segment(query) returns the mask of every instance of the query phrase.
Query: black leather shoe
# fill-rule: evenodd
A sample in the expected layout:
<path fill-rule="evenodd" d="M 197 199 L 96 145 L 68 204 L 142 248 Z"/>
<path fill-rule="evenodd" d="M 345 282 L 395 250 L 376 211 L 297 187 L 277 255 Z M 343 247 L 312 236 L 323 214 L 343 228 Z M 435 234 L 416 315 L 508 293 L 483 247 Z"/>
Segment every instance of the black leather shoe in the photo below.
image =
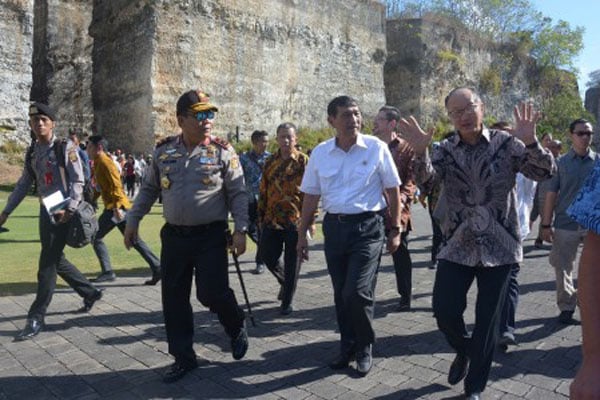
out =
<path fill-rule="evenodd" d="M 95 293 L 93 295 L 86 299 L 84 299 L 84 305 L 78 311 L 78 312 L 83 313 L 89 312 L 93 307 L 93 306 L 97 301 L 101 299 L 103 295 L 103 291 L 97 289 Z"/>
<path fill-rule="evenodd" d="M 104 272 L 99 275 L 94 279 L 91 281 L 96 283 L 109 282 L 114 281 L 116 278 L 116 274 L 112 271 L 106 271 L 108 272 Z"/>
<path fill-rule="evenodd" d="M 454 360 L 451 365 L 448 376 L 448 384 L 454 385 L 464 379 L 467 374 L 470 360 L 466 355 L 457 354 Z"/>
<path fill-rule="evenodd" d="M 514 337 L 514 335 L 509 334 L 505 334 L 498 340 L 498 344 L 500 347 L 509 346 L 518 346 L 518 343 Z"/>
<path fill-rule="evenodd" d="M 13 339 L 16 341 L 22 341 L 30 339 L 37 335 L 42 329 L 44 324 L 40 321 L 34 318 L 27 319 L 26 325 L 22 331 Z"/>
<path fill-rule="evenodd" d="M 282 305 L 281 307 L 280 314 L 284 316 L 290 315 L 293 311 L 294 310 L 292 305 L 291 304 L 286 306 Z"/>
<path fill-rule="evenodd" d="M 265 269 L 265 265 L 263 264 L 257 264 L 256 267 L 257 268 L 253 271 L 252 272 L 253 274 L 258 275 L 264 273 Z"/>
<path fill-rule="evenodd" d="M 172 383 L 177 381 L 181 379 L 190 371 L 198 367 L 198 363 L 188 364 L 184 364 L 176 361 L 165 374 L 163 377 L 163 383 Z"/>
<path fill-rule="evenodd" d="M 153 286 L 157 284 L 161 279 L 161 272 L 159 269 L 158 271 L 154 271 L 151 279 L 145 281 L 144 284 L 145 285 Z"/>
<path fill-rule="evenodd" d="M 340 353 L 333 361 L 329 363 L 329 367 L 334 370 L 339 370 L 344 369 L 348 367 L 350 362 L 355 359 L 355 354 L 353 353 Z"/>
<path fill-rule="evenodd" d="M 401 300 L 398 306 L 397 311 L 400 312 L 407 312 L 411 310 L 411 306 L 408 302 Z"/>
<path fill-rule="evenodd" d="M 370 345 L 363 351 L 357 352 L 356 356 L 357 368 L 359 375 L 363 377 L 367 375 L 371 369 L 373 364 L 371 347 Z"/>
<path fill-rule="evenodd" d="M 468 400 L 480 400 L 481 398 L 481 394 L 478 392 L 473 392 L 475 393 L 467 394 L 465 398 Z"/>
<path fill-rule="evenodd" d="M 573 311 L 562 311 L 559 315 L 558 319 L 559 323 L 566 325 L 580 325 L 580 321 L 577 320 L 573 318 Z"/>
<path fill-rule="evenodd" d="M 231 340 L 232 355 L 235 360 L 239 360 L 244 357 L 248 349 L 249 344 L 248 343 L 248 338 L 246 329 L 245 322 L 237 336 L 237 337 Z"/>

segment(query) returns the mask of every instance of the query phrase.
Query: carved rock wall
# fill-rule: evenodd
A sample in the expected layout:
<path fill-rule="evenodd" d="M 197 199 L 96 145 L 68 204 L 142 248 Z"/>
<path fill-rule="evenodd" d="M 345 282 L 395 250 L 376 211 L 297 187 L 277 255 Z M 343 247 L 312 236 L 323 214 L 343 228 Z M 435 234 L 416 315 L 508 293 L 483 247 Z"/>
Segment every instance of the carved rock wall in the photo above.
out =
<path fill-rule="evenodd" d="M 486 105 L 486 115 L 494 116 L 498 119 L 512 120 L 512 108 L 518 101 L 528 99 L 530 83 L 528 76 L 531 66 L 529 59 L 520 60 L 513 51 L 481 39 L 466 30 L 456 26 L 439 17 L 429 16 L 422 19 L 404 20 L 389 20 L 386 29 L 388 56 L 384 70 L 385 91 L 388 104 L 397 106 L 404 115 L 414 115 L 426 124 L 445 119 L 444 99 L 451 89 L 458 86 L 474 87 L 481 94 Z"/>
<path fill-rule="evenodd" d="M 32 44 L 33 28 L 33 0 L 0 0 L 0 30 L 1 34 L 0 45 L 0 145 L 8 141 L 15 141 L 23 144 L 27 143 L 29 137 L 26 117 L 29 97 L 29 92 L 32 80 L 31 63 L 33 48 Z"/>
<path fill-rule="evenodd" d="M 272 133 L 281 121 L 291 121 L 301 126 L 326 127 L 326 105 L 335 95 L 348 94 L 358 98 L 365 114 L 372 114 L 384 103 L 383 64 L 385 58 L 384 7 L 378 1 L 364 0 L 280 0 L 268 2 L 254 0 L 156 1 L 149 5 L 118 0 L 108 2 L 95 0 L 91 33 L 94 38 L 94 105 L 97 127 L 119 145 L 128 138 L 135 152 L 147 150 L 155 134 L 169 134 L 178 130 L 175 117 L 175 103 L 179 95 L 187 89 L 200 88 L 208 92 L 221 109 L 216 121 L 216 131 L 222 134 L 235 131 L 237 126 L 245 136 L 255 129 L 264 129 Z"/>
<path fill-rule="evenodd" d="M 586 90 L 585 95 L 585 109 L 594 116 L 597 122 L 595 126 L 595 131 L 597 131 L 600 123 L 600 87 L 593 87 Z M 600 151 L 600 134 L 595 133 L 592 138 L 594 147 L 596 151 Z"/>
<path fill-rule="evenodd" d="M 92 15 L 92 0 L 35 0 L 35 24 L 33 66 L 33 85 L 31 89 L 31 99 L 46 102 L 56 109 L 58 121 L 56 133 L 64 136 L 70 127 L 78 127 L 90 131 L 93 120 L 93 111 L 91 98 L 92 64 L 91 56 L 93 39 L 87 34 Z"/>

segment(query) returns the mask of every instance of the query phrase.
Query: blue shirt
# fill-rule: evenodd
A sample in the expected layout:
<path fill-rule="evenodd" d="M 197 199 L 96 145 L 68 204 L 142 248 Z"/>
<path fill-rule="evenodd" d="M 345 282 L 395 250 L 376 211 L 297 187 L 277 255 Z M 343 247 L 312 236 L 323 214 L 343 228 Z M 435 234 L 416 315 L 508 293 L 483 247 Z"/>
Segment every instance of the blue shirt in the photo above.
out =
<path fill-rule="evenodd" d="M 272 154 L 267 151 L 260 155 L 256 154 L 252 149 L 240 155 L 240 160 L 244 173 L 244 177 L 248 194 L 249 201 L 257 201 L 259 196 L 259 188 L 265 161 Z"/>
<path fill-rule="evenodd" d="M 600 159 L 597 159 L 595 163 L 594 168 L 587 178 L 584 184 L 571 205 L 567 211 L 568 215 L 576 221 L 580 225 L 586 229 L 593 231 L 597 234 L 600 234 Z"/>
<path fill-rule="evenodd" d="M 567 213 L 566 210 L 573 201 L 583 185 L 584 181 L 593 169 L 596 157 L 596 153 L 591 150 L 583 157 L 576 154 L 572 148 L 557 160 L 558 173 L 552 177 L 549 184 L 548 191 L 558 193 L 554 211 L 555 215 L 553 226 L 559 229 L 575 231 L 579 228 L 579 224 L 572 219 Z"/>

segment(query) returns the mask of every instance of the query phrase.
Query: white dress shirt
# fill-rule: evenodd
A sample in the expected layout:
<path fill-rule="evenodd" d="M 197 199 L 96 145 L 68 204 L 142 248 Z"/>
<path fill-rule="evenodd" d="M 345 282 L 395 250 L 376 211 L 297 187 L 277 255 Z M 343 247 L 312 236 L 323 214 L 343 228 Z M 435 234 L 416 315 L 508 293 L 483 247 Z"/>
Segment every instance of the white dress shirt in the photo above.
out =
<path fill-rule="evenodd" d="M 386 143 L 375 137 L 358 134 L 356 142 L 347 152 L 336 146 L 336 139 L 332 138 L 318 145 L 312 152 L 304 174 L 300 190 L 306 194 L 320 195 L 322 199 L 322 207 L 325 212 L 339 214 L 356 214 L 368 211 L 378 211 L 383 209 L 387 206 L 383 194 L 384 189 L 398 187 L 401 183 L 393 159 Z"/>

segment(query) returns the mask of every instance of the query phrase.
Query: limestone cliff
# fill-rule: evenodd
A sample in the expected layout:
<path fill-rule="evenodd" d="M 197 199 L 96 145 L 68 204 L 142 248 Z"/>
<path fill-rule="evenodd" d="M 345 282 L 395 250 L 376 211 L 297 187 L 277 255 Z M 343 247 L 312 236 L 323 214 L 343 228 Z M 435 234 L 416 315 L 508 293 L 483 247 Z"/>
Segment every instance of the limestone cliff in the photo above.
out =
<path fill-rule="evenodd" d="M 175 117 L 175 101 L 185 89 L 200 88 L 208 92 L 220 107 L 215 129 L 222 134 L 235 131 L 237 126 L 245 135 L 256 129 L 265 129 L 270 132 L 282 121 L 292 121 L 302 126 L 321 127 L 326 125 L 326 105 L 331 98 L 342 93 L 356 96 L 366 112 L 371 113 L 384 102 L 382 70 L 385 52 L 384 7 L 377 1 L 280 0 L 267 2 L 254 0 L 156 1 L 149 3 L 116 0 L 108 2 L 96 0 L 94 4 L 94 17 L 90 31 L 94 39 L 94 108 L 98 130 L 113 138 L 115 144 L 121 146 L 128 144 L 136 151 L 147 149 L 155 133 L 168 134 L 178 130 Z"/>
<path fill-rule="evenodd" d="M 453 87 L 460 86 L 470 86 L 475 88 L 481 93 L 486 106 L 486 115 L 494 116 L 498 119 L 512 120 L 512 109 L 516 102 L 529 99 L 530 93 L 531 60 L 514 49 L 483 40 L 465 29 L 437 16 L 427 16 L 422 19 L 388 21 L 386 32 L 388 55 L 384 70 L 384 79 L 387 103 L 398 106 L 403 115 L 414 115 L 426 124 L 446 119 L 443 99 Z"/>
<path fill-rule="evenodd" d="M 29 91 L 32 81 L 31 62 L 33 49 L 32 45 L 33 27 L 33 0 L 0 0 L 0 134 L 0 145 L 6 142 L 15 141 L 23 144 L 27 142 L 29 137 L 26 117 L 29 97 Z"/>

